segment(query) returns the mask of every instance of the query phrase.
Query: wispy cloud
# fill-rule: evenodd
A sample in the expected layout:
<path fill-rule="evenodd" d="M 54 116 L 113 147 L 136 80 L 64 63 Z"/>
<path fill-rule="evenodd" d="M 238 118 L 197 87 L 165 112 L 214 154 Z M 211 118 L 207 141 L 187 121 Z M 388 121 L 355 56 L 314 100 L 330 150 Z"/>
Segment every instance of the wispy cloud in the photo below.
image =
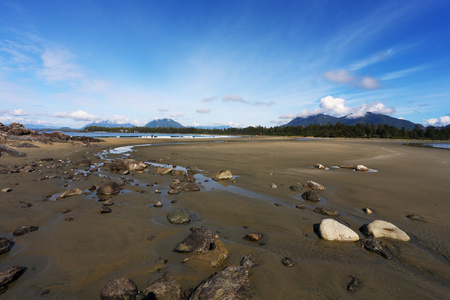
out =
<path fill-rule="evenodd" d="M 83 75 L 80 67 L 74 61 L 74 57 L 68 50 L 62 49 L 52 48 L 48 48 L 43 52 L 41 56 L 43 65 L 42 69 L 38 71 L 38 75 L 42 76 L 46 80 L 50 82 L 54 82 L 70 80 L 75 80 L 82 79 Z"/>
<path fill-rule="evenodd" d="M 372 90 L 380 88 L 380 82 L 378 79 L 368 76 L 354 76 L 351 72 L 344 70 L 340 70 L 336 72 L 332 70 L 327 72 L 323 75 L 325 79 L 335 83 L 346 84 L 353 88 L 359 88 Z"/>
<path fill-rule="evenodd" d="M 348 69 L 352 71 L 355 71 L 366 67 L 384 60 L 390 57 L 391 56 L 393 51 L 390 48 L 389 50 L 383 51 L 376 54 L 366 59 L 360 61 L 356 63 L 350 65 Z"/>
<path fill-rule="evenodd" d="M 204 113 L 202 114 L 210 113 L 211 111 L 211 109 L 199 108 L 195 111 L 198 113 Z"/>
<path fill-rule="evenodd" d="M 174 112 L 176 113 L 172 113 L 170 116 L 171 118 L 178 119 L 184 116 L 185 114 L 186 113 Z"/>
<path fill-rule="evenodd" d="M 25 116 L 29 114 L 22 109 L 16 109 L 14 110 L 9 111 L 9 115 L 10 114 L 14 116 Z"/>
<path fill-rule="evenodd" d="M 253 103 L 252 104 L 252 105 L 259 106 L 271 106 L 275 105 L 275 102 L 273 101 L 268 101 L 270 102 L 264 101 L 257 101 Z"/>
<path fill-rule="evenodd" d="M 71 113 L 64 112 L 56 113 L 55 113 L 51 115 L 52 117 L 61 118 L 67 118 L 71 119 L 75 121 L 95 121 L 99 119 L 97 116 L 93 115 L 81 110 L 78 110 Z"/>
<path fill-rule="evenodd" d="M 410 68 L 402 70 L 391 72 L 385 74 L 381 76 L 381 79 L 384 80 L 392 80 L 400 78 L 405 77 L 413 73 L 415 73 L 422 70 L 426 68 L 425 66 L 417 66 L 419 67 Z"/>
<path fill-rule="evenodd" d="M 223 99 L 224 102 L 233 102 L 244 103 L 248 103 L 248 102 L 244 100 L 241 96 L 234 94 L 229 94 L 231 95 L 224 96 Z"/>
<path fill-rule="evenodd" d="M 202 102 L 211 102 L 217 99 L 217 97 L 206 97 L 202 99 Z"/>

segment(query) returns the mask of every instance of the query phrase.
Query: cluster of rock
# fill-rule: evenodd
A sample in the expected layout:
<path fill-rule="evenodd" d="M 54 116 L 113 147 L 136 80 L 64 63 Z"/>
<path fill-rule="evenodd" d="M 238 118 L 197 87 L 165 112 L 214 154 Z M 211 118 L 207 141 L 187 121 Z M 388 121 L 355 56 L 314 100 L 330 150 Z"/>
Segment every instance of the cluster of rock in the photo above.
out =
<path fill-rule="evenodd" d="M 341 165 L 339 166 L 340 168 L 349 169 L 362 172 L 365 172 L 370 170 L 369 168 L 363 165 L 360 164 L 355 166 L 351 165 Z M 319 163 L 315 165 L 314 168 L 326 170 L 327 168 L 323 165 Z"/>

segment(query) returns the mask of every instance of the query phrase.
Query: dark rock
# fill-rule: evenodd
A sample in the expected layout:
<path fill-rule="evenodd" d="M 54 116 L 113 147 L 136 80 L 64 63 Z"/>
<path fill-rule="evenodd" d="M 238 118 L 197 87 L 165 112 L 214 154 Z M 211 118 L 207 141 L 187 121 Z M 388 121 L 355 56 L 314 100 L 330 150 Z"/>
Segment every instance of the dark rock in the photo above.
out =
<path fill-rule="evenodd" d="M 185 176 L 186 174 L 186 172 L 182 170 L 173 170 L 169 173 L 173 176 Z"/>
<path fill-rule="evenodd" d="M 228 256 L 228 251 L 225 246 L 223 242 L 219 239 L 215 238 L 210 250 L 204 253 L 199 253 L 184 259 L 182 262 L 185 263 L 188 261 L 193 260 L 200 260 L 208 262 L 211 267 L 219 267 L 224 261 Z"/>
<path fill-rule="evenodd" d="M 147 240 L 150 241 L 154 240 L 156 237 L 157 236 L 152 235 L 148 237 Z"/>
<path fill-rule="evenodd" d="M 320 201 L 320 200 L 316 192 L 312 190 L 309 190 L 305 192 L 301 195 L 302 199 L 309 201 L 317 202 Z"/>
<path fill-rule="evenodd" d="M 191 295 L 190 299 L 194 300 L 205 299 L 249 299 L 252 293 L 248 276 L 248 269 L 242 266 L 230 266 L 212 275 L 197 286 Z"/>
<path fill-rule="evenodd" d="M 21 152 L 18 151 L 3 144 L 0 144 L 0 157 L 8 156 L 13 157 L 25 157 L 26 155 L 25 153 Z"/>
<path fill-rule="evenodd" d="M 63 214 L 70 213 L 72 210 L 69 208 L 65 208 L 60 212 Z"/>
<path fill-rule="evenodd" d="M 291 191 L 300 191 L 301 187 L 297 185 L 292 185 L 289 187 Z"/>
<path fill-rule="evenodd" d="M 352 276 L 348 276 L 352 278 L 352 279 L 348 285 L 347 286 L 347 291 L 352 292 L 354 292 L 361 287 L 362 283 L 362 281 Z"/>
<path fill-rule="evenodd" d="M 195 174 L 199 172 L 199 170 L 197 166 L 195 166 L 189 165 L 191 166 L 187 166 L 186 169 L 189 175 L 190 174 Z"/>
<path fill-rule="evenodd" d="M 352 165 L 341 165 L 340 168 L 351 169 L 353 170 L 354 168 L 354 166 Z"/>
<path fill-rule="evenodd" d="M 22 142 L 24 143 L 20 143 L 15 147 L 20 148 L 40 148 L 40 147 L 33 144 L 26 142 Z"/>
<path fill-rule="evenodd" d="M 110 206 L 114 204 L 114 200 L 113 199 L 110 199 L 106 200 L 104 203 L 103 201 L 103 206 Z"/>
<path fill-rule="evenodd" d="M 417 215 L 409 214 L 411 215 L 407 215 L 407 218 L 413 221 L 418 221 L 422 222 L 427 223 L 424 218 L 418 215 Z"/>
<path fill-rule="evenodd" d="M 302 210 L 306 209 L 306 206 L 302 205 L 296 205 L 295 207 L 299 209 L 303 209 Z"/>
<path fill-rule="evenodd" d="M 21 204 L 21 208 L 28 208 L 33 206 L 33 204 L 26 202 L 25 202 Z"/>
<path fill-rule="evenodd" d="M 127 170 L 127 167 L 123 161 L 119 159 L 111 162 L 109 161 L 105 161 L 103 164 L 102 170 L 116 172 L 122 172 Z"/>
<path fill-rule="evenodd" d="M 202 227 L 196 228 L 198 227 L 192 227 L 191 232 L 183 241 L 176 246 L 175 251 L 178 252 L 182 252 L 191 253 L 195 252 L 202 253 L 210 250 L 211 245 L 214 241 L 214 234 L 207 228 Z"/>
<path fill-rule="evenodd" d="M 9 125 L 8 133 L 11 135 L 17 135 L 15 136 L 24 135 L 28 135 L 32 133 L 33 133 L 33 131 L 25 127 L 22 124 L 15 122 Z"/>
<path fill-rule="evenodd" d="M 247 255 L 243 257 L 240 262 L 240 266 L 242 266 L 248 269 L 250 269 L 258 265 L 256 263 L 253 259 L 252 255 Z"/>
<path fill-rule="evenodd" d="M 391 259 L 391 256 L 388 251 L 384 249 L 378 241 L 374 238 L 369 238 L 365 239 L 362 239 L 358 242 L 367 250 L 373 252 L 389 260 Z"/>
<path fill-rule="evenodd" d="M 194 183 L 189 183 L 191 184 L 187 184 L 182 187 L 182 191 L 185 192 L 189 192 L 200 191 L 200 188 Z"/>
<path fill-rule="evenodd" d="M 100 213 L 103 214 L 110 213 L 112 212 L 111 208 L 103 206 L 103 207 L 100 208 Z"/>
<path fill-rule="evenodd" d="M 118 184 L 115 182 L 110 182 L 105 184 L 104 184 L 97 189 L 97 194 L 102 195 L 110 195 L 117 194 L 120 192 L 120 188 Z"/>
<path fill-rule="evenodd" d="M 288 267 L 293 267 L 295 264 L 295 262 L 288 257 L 285 257 L 281 260 L 282 264 L 283 264 Z"/>
<path fill-rule="evenodd" d="M 18 266 L 14 266 L 3 272 L 0 272 L 0 294 L 4 293 L 8 288 L 8 285 L 16 280 L 26 271 L 25 267 Z"/>
<path fill-rule="evenodd" d="M 328 208 L 318 207 L 316 207 L 313 211 L 316 213 L 321 214 L 326 216 L 337 217 L 339 216 L 339 214 L 336 210 Z"/>
<path fill-rule="evenodd" d="M 162 278 L 155 281 L 144 290 L 142 292 L 143 296 L 147 299 L 170 300 L 181 299 L 181 292 L 182 294 L 181 286 L 175 278 L 171 272 L 165 272 Z"/>
<path fill-rule="evenodd" d="M 248 233 L 244 238 L 246 240 L 256 242 L 261 241 L 264 236 L 264 234 L 256 232 L 250 232 L 252 233 Z"/>
<path fill-rule="evenodd" d="M 40 295 L 42 296 L 46 295 L 50 293 L 50 290 L 47 289 L 47 290 L 42 291 Z"/>
<path fill-rule="evenodd" d="M 74 218 L 70 217 L 66 217 L 64 220 L 68 222 L 70 222 L 74 220 Z"/>
<path fill-rule="evenodd" d="M 191 218 L 191 216 L 188 209 L 184 208 L 180 208 L 178 209 L 177 209 L 168 213 L 167 218 L 171 224 L 186 224 L 190 222 Z"/>
<path fill-rule="evenodd" d="M 17 227 L 15 231 L 13 233 L 14 236 L 18 236 L 23 235 L 30 232 L 37 231 L 39 227 L 35 226 L 27 225 L 24 225 Z"/>
<path fill-rule="evenodd" d="M 123 277 L 121 278 L 115 279 L 108 282 L 106 284 L 102 290 L 100 296 L 102 300 L 135 300 L 138 293 L 138 289 L 136 285 L 132 280 Z"/>
<path fill-rule="evenodd" d="M 5 238 L 0 238 L 0 254 L 7 253 L 9 250 L 10 252 L 11 243 L 12 242 Z"/>

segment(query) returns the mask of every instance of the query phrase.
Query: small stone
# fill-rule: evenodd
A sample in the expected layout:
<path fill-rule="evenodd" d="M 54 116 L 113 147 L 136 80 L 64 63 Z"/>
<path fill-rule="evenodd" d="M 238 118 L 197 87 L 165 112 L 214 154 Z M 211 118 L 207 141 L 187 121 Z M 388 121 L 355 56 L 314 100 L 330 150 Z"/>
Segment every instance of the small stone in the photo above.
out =
<path fill-rule="evenodd" d="M 352 278 L 352 279 L 348 285 L 347 286 L 347 291 L 352 292 L 354 292 L 361 287 L 362 283 L 362 281 L 352 276 L 348 276 Z"/>
<path fill-rule="evenodd" d="M 284 257 L 281 261 L 285 266 L 289 267 L 293 267 L 295 264 L 295 262 L 288 257 Z"/>
<path fill-rule="evenodd" d="M 167 168 L 159 167 L 157 170 L 156 174 L 159 175 L 166 175 L 170 173 L 170 172 L 174 169 L 169 167 Z"/>
<path fill-rule="evenodd" d="M 159 208 L 163 206 L 163 205 L 159 200 L 157 203 L 152 206 Z"/>
<path fill-rule="evenodd" d="M 72 210 L 69 208 L 65 208 L 60 212 L 63 214 L 70 213 Z"/>
<path fill-rule="evenodd" d="M 315 168 L 320 169 L 325 169 L 325 166 L 321 164 L 317 164 L 313 167 Z"/>
<path fill-rule="evenodd" d="M 23 225 L 18 227 L 17 227 L 15 231 L 13 233 L 14 236 L 18 236 L 23 235 L 30 232 L 36 231 L 40 228 L 36 226 L 27 225 Z"/>
<path fill-rule="evenodd" d="M 2 191 L 3 192 L 7 193 L 12 191 L 12 189 L 10 188 L 3 188 Z"/>
<path fill-rule="evenodd" d="M 306 209 L 306 206 L 304 205 L 296 205 L 295 207 L 302 210 Z"/>
<path fill-rule="evenodd" d="M 304 192 L 301 197 L 305 200 L 315 202 L 319 202 L 320 200 L 319 196 L 317 194 L 314 190 L 309 190 L 305 192 Z"/>
<path fill-rule="evenodd" d="M 158 189 L 154 191 L 156 195 L 157 194 L 161 194 L 161 190 Z"/>
<path fill-rule="evenodd" d="M 191 232 L 183 241 L 176 246 L 175 251 L 177 252 L 192 253 L 194 252 L 199 253 L 203 253 L 209 251 L 212 243 L 214 242 L 214 235 L 210 229 L 202 227 L 199 228 L 195 227 L 191 227 Z"/>
<path fill-rule="evenodd" d="M 271 185 L 271 188 L 275 189 L 279 187 L 274 183 L 269 184 Z"/>
<path fill-rule="evenodd" d="M 97 189 L 97 194 L 100 195 L 110 195 L 117 194 L 120 192 L 120 188 L 118 184 L 115 182 L 109 182 L 105 184 L 104 184 Z"/>
<path fill-rule="evenodd" d="M 320 207 L 316 207 L 313 211 L 316 213 L 321 214 L 327 216 L 334 217 L 338 217 L 339 215 L 339 214 L 336 210 L 328 208 Z"/>
<path fill-rule="evenodd" d="M 81 189 L 77 188 L 74 188 L 67 190 L 61 194 L 58 198 L 58 199 L 62 199 L 68 197 L 76 195 L 80 195 L 84 192 Z"/>
<path fill-rule="evenodd" d="M 407 215 L 407 218 L 413 221 L 418 221 L 422 222 L 427 223 L 424 218 L 418 215 L 417 215 L 409 214 L 411 215 Z"/>
<path fill-rule="evenodd" d="M 264 236 L 264 234 L 256 232 L 250 232 L 252 233 L 248 233 L 244 238 L 246 240 L 256 242 L 261 241 Z"/>
<path fill-rule="evenodd" d="M 191 216 L 188 209 L 184 208 L 180 208 L 178 209 L 177 209 L 168 213 L 167 218 L 171 224 L 186 224 L 190 222 L 191 218 Z"/>
<path fill-rule="evenodd" d="M 21 205 L 21 208 L 28 208 L 34 206 L 30 203 L 26 203 L 28 202 L 24 203 Z"/>
<path fill-rule="evenodd" d="M 304 185 L 304 187 L 307 187 L 313 190 L 323 191 L 325 190 L 324 186 L 316 182 L 312 181 L 307 181 Z"/>
<path fill-rule="evenodd" d="M 354 167 L 353 165 L 342 165 L 338 167 L 346 169 L 352 169 L 353 171 Z"/>
<path fill-rule="evenodd" d="M 111 213 L 112 212 L 111 208 L 103 206 L 103 207 L 100 208 L 100 213 L 103 214 Z"/>
<path fill-rule="evenodd" d="M 301 187 L 297 185 L 292 185 L 289 187 L 291 191 L 300 191 Z"/>
<path fill-rule="evenodd" d="M 0 238 L 0 254 L 6 253 L 6 252 L 10 251 L 11 243 L 12 242 L 5 238 Z"/>
<path fill-rule="evenodd" d="M 267 173 L 272 176 L 276 175 L 272 172 Z"/>
<path fill-rule="evenodd" d="M 103 202 L 103 206 L 110 206 L 114 204 L 114 200 L 111 198 Z"/>
<path fill-rule="evenodd" d="M 252 268 L 256 266 L 258 266 L 257 265 L 252 256 L 253 255 L 247 255 L 243 257 L 240 262 L 240 266 L 242 266 L 248 269 Z"/>
<path fill-rule="evenodd" d="M 150 241 L 154 240 L 156 237 L 157 236 L 152 235 L 148 237 L 147 240 Z"/>
<path fill-rule="evenodd" d="M 74 218 L 70 217 L 66 217 L 64 220 L 68 222 L 70 222 L 74 220 Z"/>
<path fill-rule="evenodd" d="M 357 165 L 355 168 L 356 171 L 365 172 L 365 171 L 369 171 L 369 168 L 363 165 Z"/>
<path fill-rule="evenodd" d="M 374 212 L 369 208 L 364 208 L 362 209 L 364 213 L 368 214 L 372 214 Z"/>
<path fill-rule="evenodd" d="M 373 252 L 389 260 L 391 259 L 391 256 L 390 255 L 381 245 L 375 238 L 370 238 L 366 239 L 361 239 L 360 242 L 365 249 L 369 251 Z"/>
<path fill-rule="evenodd" d="M 227 169 L 224 169 L 218 172 L 214 175 L 211 178 L 216 181 L 223 180 L 230 180 L 232 179 L 232 175 L 231 171 Z"/>
<path fill-rule="evenodd" d="M 182 290 L 180 285 L 171 272 L 165 272 L 162 278 L 155 281 L 144 290 L 142 291 L 142 295 L 147 299 L 164 299 L 168 300 L 175 299 L 181 299 Z"/>

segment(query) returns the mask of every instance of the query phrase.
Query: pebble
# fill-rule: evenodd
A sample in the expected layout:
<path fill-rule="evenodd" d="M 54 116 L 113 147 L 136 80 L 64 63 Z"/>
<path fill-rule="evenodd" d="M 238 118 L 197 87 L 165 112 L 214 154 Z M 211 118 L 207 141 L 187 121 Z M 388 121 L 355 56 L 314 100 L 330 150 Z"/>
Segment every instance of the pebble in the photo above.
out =
<path fill-rule="evenodd" d="M 152 206 L 159 208 L 163 206 L 161 202 L 160 201 L 155 204 Z"/>
<path fill-rule="evenodd" d="M 281 261 L 285 266 L 289 267 L 293 267 L 295 264 L 295 262 L 288 257 L 284 257 Z"/>
<path fill-rule="evenodd" d="M 362 209 L 364 213 L 368 214 L 372 214 L 374 212 L 369 208 L 364 208 Z"/>
<path fill-rule="evenodd" d="M 100 208 L 100 213 L 103 214 L 110 213 L 112 212 L 111 208 L 103 206 L 103 207 Z"/>
<path fill-rule="evenodd" d="M 10 188 L 3 188 L 2 191 L 3 192 L 7 193 L 12 191 L 12 189 Z"/>

